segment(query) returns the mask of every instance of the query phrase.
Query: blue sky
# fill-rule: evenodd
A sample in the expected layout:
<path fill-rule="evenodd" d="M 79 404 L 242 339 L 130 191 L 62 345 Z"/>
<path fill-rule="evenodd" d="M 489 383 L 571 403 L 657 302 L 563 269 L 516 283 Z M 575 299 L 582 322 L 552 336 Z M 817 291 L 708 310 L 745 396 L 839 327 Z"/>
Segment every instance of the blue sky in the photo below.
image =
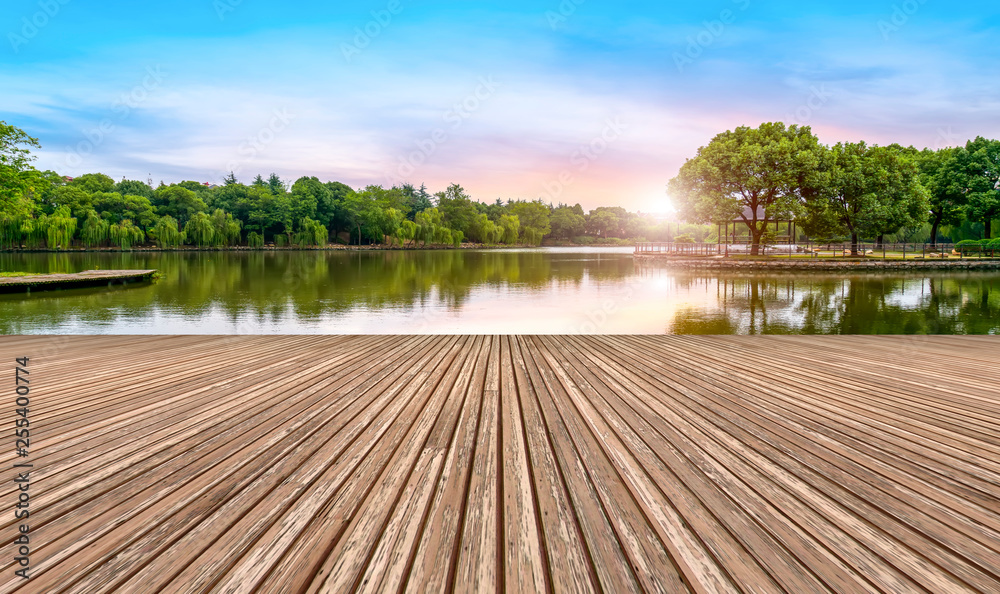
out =
<path fill-rule="evenodd" d="M 660 2 L 577 0 L 505 3 L 386 0 L 335 3 L 205 0 L 156 5 L 103 1 L 98 7 L 75 0 L 8 1 L 0 25 L 0 117 L 41 140 L 37 166 L 72 175 L 98 170 L 118 178 L 217 181 L 232 168 L 243 181 L 273 171 L 289 180 L 308 174 L 353 185 L 423 182 L 433 191 L 459 182 L 478 200 L 521 198 L 655 211 L 666 206 L 665 185 L 684 161 L 721 130 L 776 120 L 810 125 L 825 143 L 862 140 L 936 147 L 958 144 L 978 135 L 1000 137 L 1000 79 L 996 74 L 1000 9 L 994 2 L 844 2 L 804 6 L 797 3 L 730 0 L 676 5 Z"/>

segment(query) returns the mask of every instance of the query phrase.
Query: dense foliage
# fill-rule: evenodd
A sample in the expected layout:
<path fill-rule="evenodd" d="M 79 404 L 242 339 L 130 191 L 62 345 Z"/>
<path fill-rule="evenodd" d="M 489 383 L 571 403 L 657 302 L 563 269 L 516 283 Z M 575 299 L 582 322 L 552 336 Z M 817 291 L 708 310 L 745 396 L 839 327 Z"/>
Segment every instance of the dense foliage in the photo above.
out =
<path fill-rule="evenodd" d="M 794 218 L 809 236 L 819 239 L 850 239 L 856 252 L 859 238 L 881 241 L 886 238 L 939 241 L 943 227 L 949 227 L 952 240 L 991 238 L 991 222 L 1000 216 L 1000 141 L 978 137 L 963 147 L 921 151 L 900 145 L 870 146 L 865 143 L 840 143 L 831 147 L 821 145 L 809 128 L 779 123 L 766 123 L 755 129 L 743 127 L 720 134 L 683 165 L 678 175 L 669 182 L 669 192 L 686 220 L 708 223 L 737 220 L 745 223 L 755 253 L 776 221 Z"/>
<path fill-rule="evenodd" d="M 433 194 L 409 184 L 388 188 L 375 185 L 354 189 L 340 182 L 302 177 L 290 184 L 273 174 L 244 185 L 232 173 L 218 186 L 188 181 L 153 188 L 149 183 L 93 173 L 71 178 L 33 168 L 31 151 L 39 142 L 18 128 L 0 121 L 0 247 L 131 247 L 144 244 L 172 248 L 187 244 L 205 248 L 283 246 L 323 246 L 328 243 L 383 244 L 401 247 L 457 246 L 464 242 L 487 245 L 613 244 L 631 241 L 716 240 L 715 223 L 742 219 L 754 250 L 774 237 L 775 221 L 795 217 L 801 230 L 818 239 L 931 240 L 991 239 L 992 221 L 1000 216 L 1000 141 L 977 138 L 963 147 L 919 151 L 911 147 L 842 143 L 829 147 L 821 144 L 808 127 L 773 123 L 721 133 L 684 164 L 667 188 L 687 225 L 668 223 L 618 207 L 601 207 L 585 213 L 580 205 L 548 204 L 540 200 L 476 201 L 457 183 Z"/>
<path fill-rule="evenodd" d="M 463 242 L 490 245 L 539 245 L 546 237 L 551 242 L 583 243 L 623 241 L 627 238 L 671 239 L 673 233 L 667 225 L 620 208 L 600 208 L 586 215 L 580 206 L 552 205 L 537 201 L 510 200 L 485 203 L 475 201 L 460 184 L 453 184 L 434 194 L 409 184 L 388 188 L 372 185 L 356 190 L 340 182 L 324 182 L 314 177 L 302 177 L 289 185 L 274 174 L 243 184 L 231 173 L 219 187 L 188 181 L 153 188 L 143 181 L 123 179 L 117 183 L 107 175 L 94 173 L 72 178 L 33 169 L 29 149 L 38 147 L 38 142 L 13 126 L 3 124 L 0 135 L 0 246 L 66 248 L 73 244 L 84 247 L 115 247 L 126 249 L 143 244 L 167 248 L 190 245 L 207 249 L 243 245 L 256 249 L 267 245 L 309 247 L 335 242 L 357 244 L 385 244 L 399 247 L 458 246 Z M 686 231 L 706 237 L 708 227 L 689 226 Z"/>

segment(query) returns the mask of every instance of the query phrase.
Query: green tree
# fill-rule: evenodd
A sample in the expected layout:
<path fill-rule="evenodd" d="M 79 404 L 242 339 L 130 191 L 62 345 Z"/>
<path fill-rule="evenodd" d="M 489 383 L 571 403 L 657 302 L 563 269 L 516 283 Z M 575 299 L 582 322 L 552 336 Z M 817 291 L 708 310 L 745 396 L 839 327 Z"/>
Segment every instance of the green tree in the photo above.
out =
<path fill-rule="evenodd" d="M 436 208 L 431 208 L 417 213 L 415 222 L 417 226 L 416 236 L 424 245 L 435 242 L 437 238 L 441 236 L 441 230 L 444 226 L 442 213 Z"/>
<path fill-rule="evenodd" d="M 102 217 L 112 222 L 120 222 L 127 219 L 137 224 L 142 229 L 150 229 L 155 223 L 158 218 L 153 206 L 149 200 L 141 196 L 123 196 L 114 192 L 93 193 L 90 197 L 93 209 L 98 211 Z"/>
<path fill-rule="evenodd" d="M 292 214 L 293 220 L 301 220 L 305 218 L 312 218 L 325 225 L 329 224 L 332 213 L 332 209 L 327 206 L 331 201 L 331 190 L 315 177 L 301 177 L 292 184 L 291 194 Z M 321 203 L 324 207 L 321 212 L 320 207 Z"/>
<path fill-rule="evenodd" d="M 530 201 L 520 201 L 512 203 L 507 207 L 510 213 L 518 218 L 521 231 L 522 242 L 529 245 L 539 245 L 543 237 L 551 232 L 549 208 L 542 200 Z"/>
<path fill-rule="evenodd" d="M 93 210 L 93 195 L 78 187 L 68 185 L 64 185 L 53 189 L 48 199 L 49 205 L 52 209 L 56 209 L 62 206 L 68 206 L 73 214 L 79 218 L 85 218 L 88 211 Z"/>
<path fill-rule="evenodd" d="M 39 227 L 46 233 L 47 245 L 49 248 L 60 249 L 68 249 L 73 236 L 77 227 L 77 219 L 70 216 L 70 211 L 69 207 L 63 206 L 50 215 L 43 215 L 39 220 Z"/>
<path fill-rule="evenodd" d="M 500 242 L 503 236 L 503 229 L 495 223 L 487 218 L 485 214 L 481 215 L 486 219 L 479 227 L 480 242 L 488 245 L 492 245 Z"/>
<path fill-rule="evenodd" d="M 386 236 L 395 236 L 404 217 L 403 212 L 399 207 L 405 203 L 402 193 L 399 188 L 385 189 L 380 186 L 371 185 L 360 191 L 349 195 L 344 203 L 345 212 L 352 227 L 357 231 L 359 245 L 364 237 L 379 243 L 385 242 Z"/>
<path fill-rule="evenodd" d="M 150 199 L 153 197 L 154 192 L 152 188 L 144 182 L 136 180 L 123 180 L 115 184 L 113 191 L 122 195 L 132 195 L 141 196 Z"/>
<path fill-rule="evenodd" d="M 350 229 L 350 224 L 345 206 L 347 198 L 355 193 L 349 186 L 340 182 L 326 182 L 325 186 L 329 191 L 328 198 L 324 200 L 319 200 L 317 206 L 317 219 L 326 225 L 334 233 Z"/>
<path fill-rule="evenodd" d="M 624 209 L 618 208 L 601 207 L 592 210 L 586 220 L 585 227 L 590 234 L 600 237 L 620 237 L 624 226 L 623 215 L 625 214 Z"/>
<path fill-rule="evenodd" d="M 215 238 L 215 229 L 211 217 L 203 212 L 198 212 L 191 216 L 184 227 L 184 231 L 186 238 L 194 242 L 197 246 L 202 247 L 212 246 Z"/>
<path fill-rule="evenodd" d="M 979 136 L 975 140 L 969 141 L 964 149 L 957 154 L 958 168 L 961 179 L 958 184 L 964 186 L 967 203 L 965 209 L 969 220 L 982 222 L 984 226 L 984 238 L 992 238 L 992 220 L 1000 217 L 1000 140 L 989 140 Z"/>
<path fill-rule="evenodd" d="M 510 215 L 502 215 L 497 222 L 499 241 L 506 244 L 516 244 L 520 234 L 520 221 L 517 215 L 512 214 Z"/>
<path fill-rule="evenodd" d="M 123 250 L 129 250 L 135 245 L 142 243 L 145 238 L 145 232 L 140 228 L 135 226 L 131 220 L 127 219 L 120 222 L 110 225 L 108 233 L 111 242 L 118 246 Z"/>
<path fill-rule="evenodd" d="M 207 203 L 193 191 L 177 185 L 159 187 L 154 193 L 152 201 L 158 215 L 163 216 L 170 216 L 176 219 L 179 225 L 184 226 L 189 219 L 196 213 L 200 212 L 205 213 L 208 209 Z"/>
<path fill-rule="evenodd" d="M 225 212 L 221 209 L 215 209 L 211 216 L 212 225 L 214 230 L 213 241 L 216 246 L 231 246 L 239 243 L 241 235 L 241 223 L 230 214 Z"/>
<path fill-rule="evenodd" d="M 157 246 L 161 248 L 170 248 L 177 247 L 185 241 L 186 237 L 185 233 L 179 230 L 178 221 L 171 216 L 167 215 L 160 218 L 152 231 Z"/>
<path fill-rule="evenodd" d="M 415 188 L 412 184 L 403 184 L 400 188 L 401 193 L 405 197 L 408 210 L 406 213 L 407 218 L 412 221 L 417 213 L 434 206 L 430 195 L 427 191 L 426 185 L 422 184 L 419 189 Z"/>
<path fill-rule="evenodd" d="M 861 235 L 872 237 L 894 232 L 902 227 L 924 223 L 929 207 L 926 191 L 919 181 L 919 168 L 898 144 L 882 147 L 856 143 L 839 143 L 830 149 L 823 166 L 826 185 L 819 198 L 810 202 L 810 221 L 805 227 L 835 227 L 851 236 L 852 254 L 858 254 L 858 242 Z"/>
<path fill-rule="evenodd" d="M 564 206 L 559 206 L 551 213 L 550 222 L 553 237 L 564 239 L 571 239 L 584 233 L 586 222 L 585 217 L 581 214 L 577 214 L 572 207 Z"/>
<path fill-rule="evenodd" d="M 691 222 L 710 223 L 740 219 L 747 227 L 752 241 L 751 254 L 758 255 L 761 240 L 769 222 L 790 217 L 801 212 L 803 203 L 811 196 L 814 187 L 823 181 L 815 177 L 824 150 L 808 126 L 786 125 L 779 123 L 764 123 L 757 128 L 742 127 L 719 134 L 706 146 L 700 148 L 695 157 L 685 162 L 678 175 L 669 182 L 668 191 L 684 217 Z"/>
<path fill-rule="evenodd" d="M 85 214 L 84 222 L 80 229 L 80 235 L 83 242 L 86 247 L 95 247 L 100 245 L 109 239 L 110 223 L 104 219 L 94 210 L 87 210 Z"/>
<path fill-rule="evenodd" d="M 437 208 L 443 217 L 445 226 L 454 229 L 459 230 L 468 235 L 475 224 L 479 214 L 478 210 L 465 190 L 459 184 L 451 184 L 445 191 L 434 194 L 437 198 Z"/>
<path fill-rule="evenodd" d="M 106 192 L 113 192 L 115 189 L 115 183 L 113 179 L 105 174 L 97 173 L 88 173 L 75 178 L 68 184 L 79 188 L 89 193 Z"/>
<path fill-rule="evenodd" d="M 917 162 L 920 172 L 920 181 L 928 192 L 931 228 L 930 235 L 930 243 L 935 247 L 940 226 L 950 226 L 960 224 L 964 216 L 964 208 L 967 202 L 963 180 L 958 170 L 959 166 L 958 153 L 963 149 L 957 148 L 947 148 L 939 150 L 924 149 L 919 155 Z"/>
<path fill-rule="evenodd" d="M 28 135 L 22 130 L 0 120 L 0 226 L 4 227 L 5 235 L 20 228 L 22 220 L 31 216 L 34 210 L 34 195 L 41 183 L 46 183 L 31 165 L 34 157 L 30 152 L 30 148 L 41 148 L 38 140 Z"/>
<path fill-rule="evenodd" d="M 304 218 L 299 223 L 300 231 L 294 235 L 294 243 L 301 246 L 325 246 L 328 240 L 328 233 L 327 228 L 317 221 L 309 218 Z"/>
<path fill-rule="evenodd" d="M 273 194 L 268 186 L 249 187 L 246 191 L 246 199 L 249 205 L 249 211 L 246 215 L 247 226 L 259 229 L 266 239 L 268 232 L 273 236 L 280 234 L 286 234 L 288 229 L 292 226 L 291 203 L 289 195 L 285 193 L 278 195 Z"/>
<path fill-rule="evenodd" d="M 271 173 L 267 181 L 267 184 L 273 195 L 278 195 L 288 192 L 285 184 L 276 173 Z"/>

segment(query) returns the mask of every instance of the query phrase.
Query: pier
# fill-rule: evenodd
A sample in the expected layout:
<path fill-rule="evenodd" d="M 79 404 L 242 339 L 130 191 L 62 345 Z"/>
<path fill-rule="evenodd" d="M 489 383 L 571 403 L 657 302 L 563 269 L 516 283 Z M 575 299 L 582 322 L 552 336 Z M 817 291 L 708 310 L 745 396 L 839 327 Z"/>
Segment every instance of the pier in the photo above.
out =
<path fill-rule="evenodd" d="M 3 360 L 31 357 L 31 580 L 16 577 L 12 553 L 1 560 L 0 592 L 332 592 L 363 591 L 464 592 L 998 592 L 1000 583 L 1000 340 L 990 336 L 229 336 L 24 336 L 0 338 Z M 11 511 L 0 516 L 0 535 L 13 542 L 18 522 Z M 10 508 L 19 497 L 10 479 L 0 489 Z M 16 462 L 12 437 L 0 460 L 9 470 Z M 13 427 L 13 395 L 3 421 Z"/>
<path fill-rule="evenodd" d="M 77 273 L 34 274 L 12 277 L 0 277 L 0 292 L 23 292 L 117 285 L 150 280 L 157 270 L 91 270 Z"/>

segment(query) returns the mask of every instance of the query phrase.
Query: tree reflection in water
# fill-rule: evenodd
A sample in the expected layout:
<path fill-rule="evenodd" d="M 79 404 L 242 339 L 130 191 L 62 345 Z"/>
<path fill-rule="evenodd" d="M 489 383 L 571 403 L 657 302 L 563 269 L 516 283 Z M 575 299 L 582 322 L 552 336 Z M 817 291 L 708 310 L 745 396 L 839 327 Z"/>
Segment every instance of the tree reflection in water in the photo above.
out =
<path fill-rule="evenodd" d="M 716 306 L 709 311 L 692 307 L 680 310 L 666 332 L 681 334 L 991 334 L 1000 330 L 1000 275 L 981 273 L 952 273 L 919 275 L 771 275 L 763 277 L 744 275 L 690 277 L 688 283 L 707 283 L 715 286 L 717 298 Z"/>
<path fill-rule="evenodd" d="M 0 269 L 39 272 L 74 272 L 91 269 L 156 268 L 163 277 L 154 283 L 121 289 L 82 289 L 45 293 L 0 295 L 0 329 L 1 333 L 176 332 L 254 333 L 369 331 L 416 332 L 571 332 L 711 334 L 841 334 L 996 333 L 1000 327 L 1000 273 L 877 275 L 691 273 L 653 267 L 636 267 L 628 250 L 440 250 L 436 251 L 283 251 L 0 254 Z"/>

